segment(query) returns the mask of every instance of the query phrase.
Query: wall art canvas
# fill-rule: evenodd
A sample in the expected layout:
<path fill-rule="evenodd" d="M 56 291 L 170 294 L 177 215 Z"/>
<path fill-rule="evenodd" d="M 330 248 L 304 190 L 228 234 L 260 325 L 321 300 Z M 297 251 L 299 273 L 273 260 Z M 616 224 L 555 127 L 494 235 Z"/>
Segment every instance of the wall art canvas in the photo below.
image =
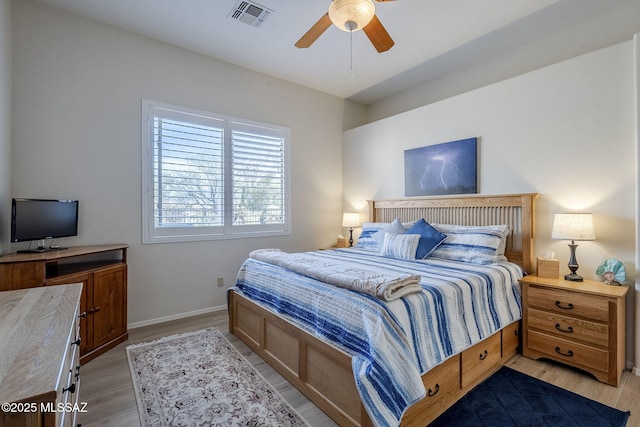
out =
<path fill-rule="evenodd" d="M 470 194 L 477 193 L 477 137 L 467 139 L 432 145 L 404 151 L 405 177 L 405 196 L 423 196 L 457 194 Z"/>

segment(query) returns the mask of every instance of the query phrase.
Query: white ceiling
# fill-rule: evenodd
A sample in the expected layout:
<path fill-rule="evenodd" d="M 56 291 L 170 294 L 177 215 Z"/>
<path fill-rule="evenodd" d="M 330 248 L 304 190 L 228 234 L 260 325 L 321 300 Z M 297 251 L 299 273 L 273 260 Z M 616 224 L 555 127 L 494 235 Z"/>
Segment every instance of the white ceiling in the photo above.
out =
<path fill-rule="evenodd" d="M 386 53 L 377 53 L 362 31 L 353 34 L 353 76 L 350 72 L 351 63 L 349 34 L 332 26 L 308 49 L 298 49 L 293 45 L 328 9 L 331 0 L 258 0 L 254 2 L 273 11 L 261 26 L 257 28 L 230 18 L 229 14 L 239 0 L 36 0 L 42 3 L 257 71 L 341 97 L 368 104 L 437 77 L 458 67 L 515 49 L 572 26 L 592 21 L 595 17 L 614 14 L 624 6 L 639 0 L 401 0 L 376 4 L 376 14 L 397 44 Z M 611 27 L 605 36 L 602 31 L 593 31 L 593 39 L 583 43 L 596 42 L 599 36 L 612 38 L 611 32 L 629 32 L 629 28 Z M 468 59 L 460 61 L 462 54 Z M 630 38 L 628 33 L 619 36 Z"/>

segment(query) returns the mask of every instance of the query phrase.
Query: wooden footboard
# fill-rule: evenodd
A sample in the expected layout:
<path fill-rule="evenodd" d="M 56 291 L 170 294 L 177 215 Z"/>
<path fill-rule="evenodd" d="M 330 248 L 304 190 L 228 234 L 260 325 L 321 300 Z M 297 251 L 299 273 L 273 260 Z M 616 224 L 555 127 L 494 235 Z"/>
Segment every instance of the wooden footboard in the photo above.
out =
<path fill-rule="evenodd" d="M 367 415 L 363 410 L 355 384 L 351 364 L 351 357 L 344 352 L 316 338 L 263 308 L 254 302 L 235 292 L 229 291 L 228 299 L 229 305 L 229 330 L 235 335 L 327 414 L 339 424 L 347 426 L 370 425 Z"/>
<path fill-rule="evenodd" d="M 363 407 L 356 388 L 349 355 L 288 322 L 234 291 L 229 291 L 228 299 L 229 309 L 229 330 L 235 335 L 341 426 L 372 426 L 371 421 Z M 443 412 L 472 388 L 495 371 L 517 352 L 519 344 L 519 320 L 459 354 L 454 356 L 425 374 L 422 379 L 428 393 L 426 397 L 409 408 L 402 419 L 402 426 L 424 426 Z"/>

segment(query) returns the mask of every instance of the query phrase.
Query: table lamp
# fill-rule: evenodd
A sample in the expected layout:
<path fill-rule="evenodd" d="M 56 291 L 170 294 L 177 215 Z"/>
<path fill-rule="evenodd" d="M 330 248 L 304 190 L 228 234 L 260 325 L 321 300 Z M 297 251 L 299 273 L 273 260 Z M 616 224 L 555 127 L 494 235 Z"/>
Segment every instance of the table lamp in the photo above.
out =
<path fill-rule="evenodd" d="M 570 249 L 570 258 L 568 264 L 571 273 L 564 276 L 565 280 L 571 281 L 582 282 L 583 278 L 576 273 L 579 266 L 575 254 L 577 246 L 574 241 L 582 241 L 595 240 L 595 235 L 592 216 L 592 213 L 563 213 L 559 214 L 555 214 L 552 229 L 552 239 L 570 240 L 572 242 L 568 245 Z"/>
<path fill-rule="evenodd" d="M 353 247 L 353 227 L 360 227 L 360 222 L 359 213 L 346 213 L 346 211 L 343 215 L 342 227 L 349 227 L 350 234 L 349 243 L 349 247 Z"/>

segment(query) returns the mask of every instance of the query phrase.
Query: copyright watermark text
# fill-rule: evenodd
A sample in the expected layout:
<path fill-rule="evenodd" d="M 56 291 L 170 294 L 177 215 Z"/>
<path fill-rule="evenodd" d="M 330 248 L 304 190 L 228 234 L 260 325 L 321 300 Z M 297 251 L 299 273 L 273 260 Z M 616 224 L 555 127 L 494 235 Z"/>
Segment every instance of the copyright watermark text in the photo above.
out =
<path fill-rule="evenodd" d="M 59 412 L 78 412 L 87 413 L 87 402 L 66 403 L 62 402 L 5 402 L 0 405 L 0 411 L 4 413 L 35 413 L 39 411 L 42 412 L 52 413 Z"/>

